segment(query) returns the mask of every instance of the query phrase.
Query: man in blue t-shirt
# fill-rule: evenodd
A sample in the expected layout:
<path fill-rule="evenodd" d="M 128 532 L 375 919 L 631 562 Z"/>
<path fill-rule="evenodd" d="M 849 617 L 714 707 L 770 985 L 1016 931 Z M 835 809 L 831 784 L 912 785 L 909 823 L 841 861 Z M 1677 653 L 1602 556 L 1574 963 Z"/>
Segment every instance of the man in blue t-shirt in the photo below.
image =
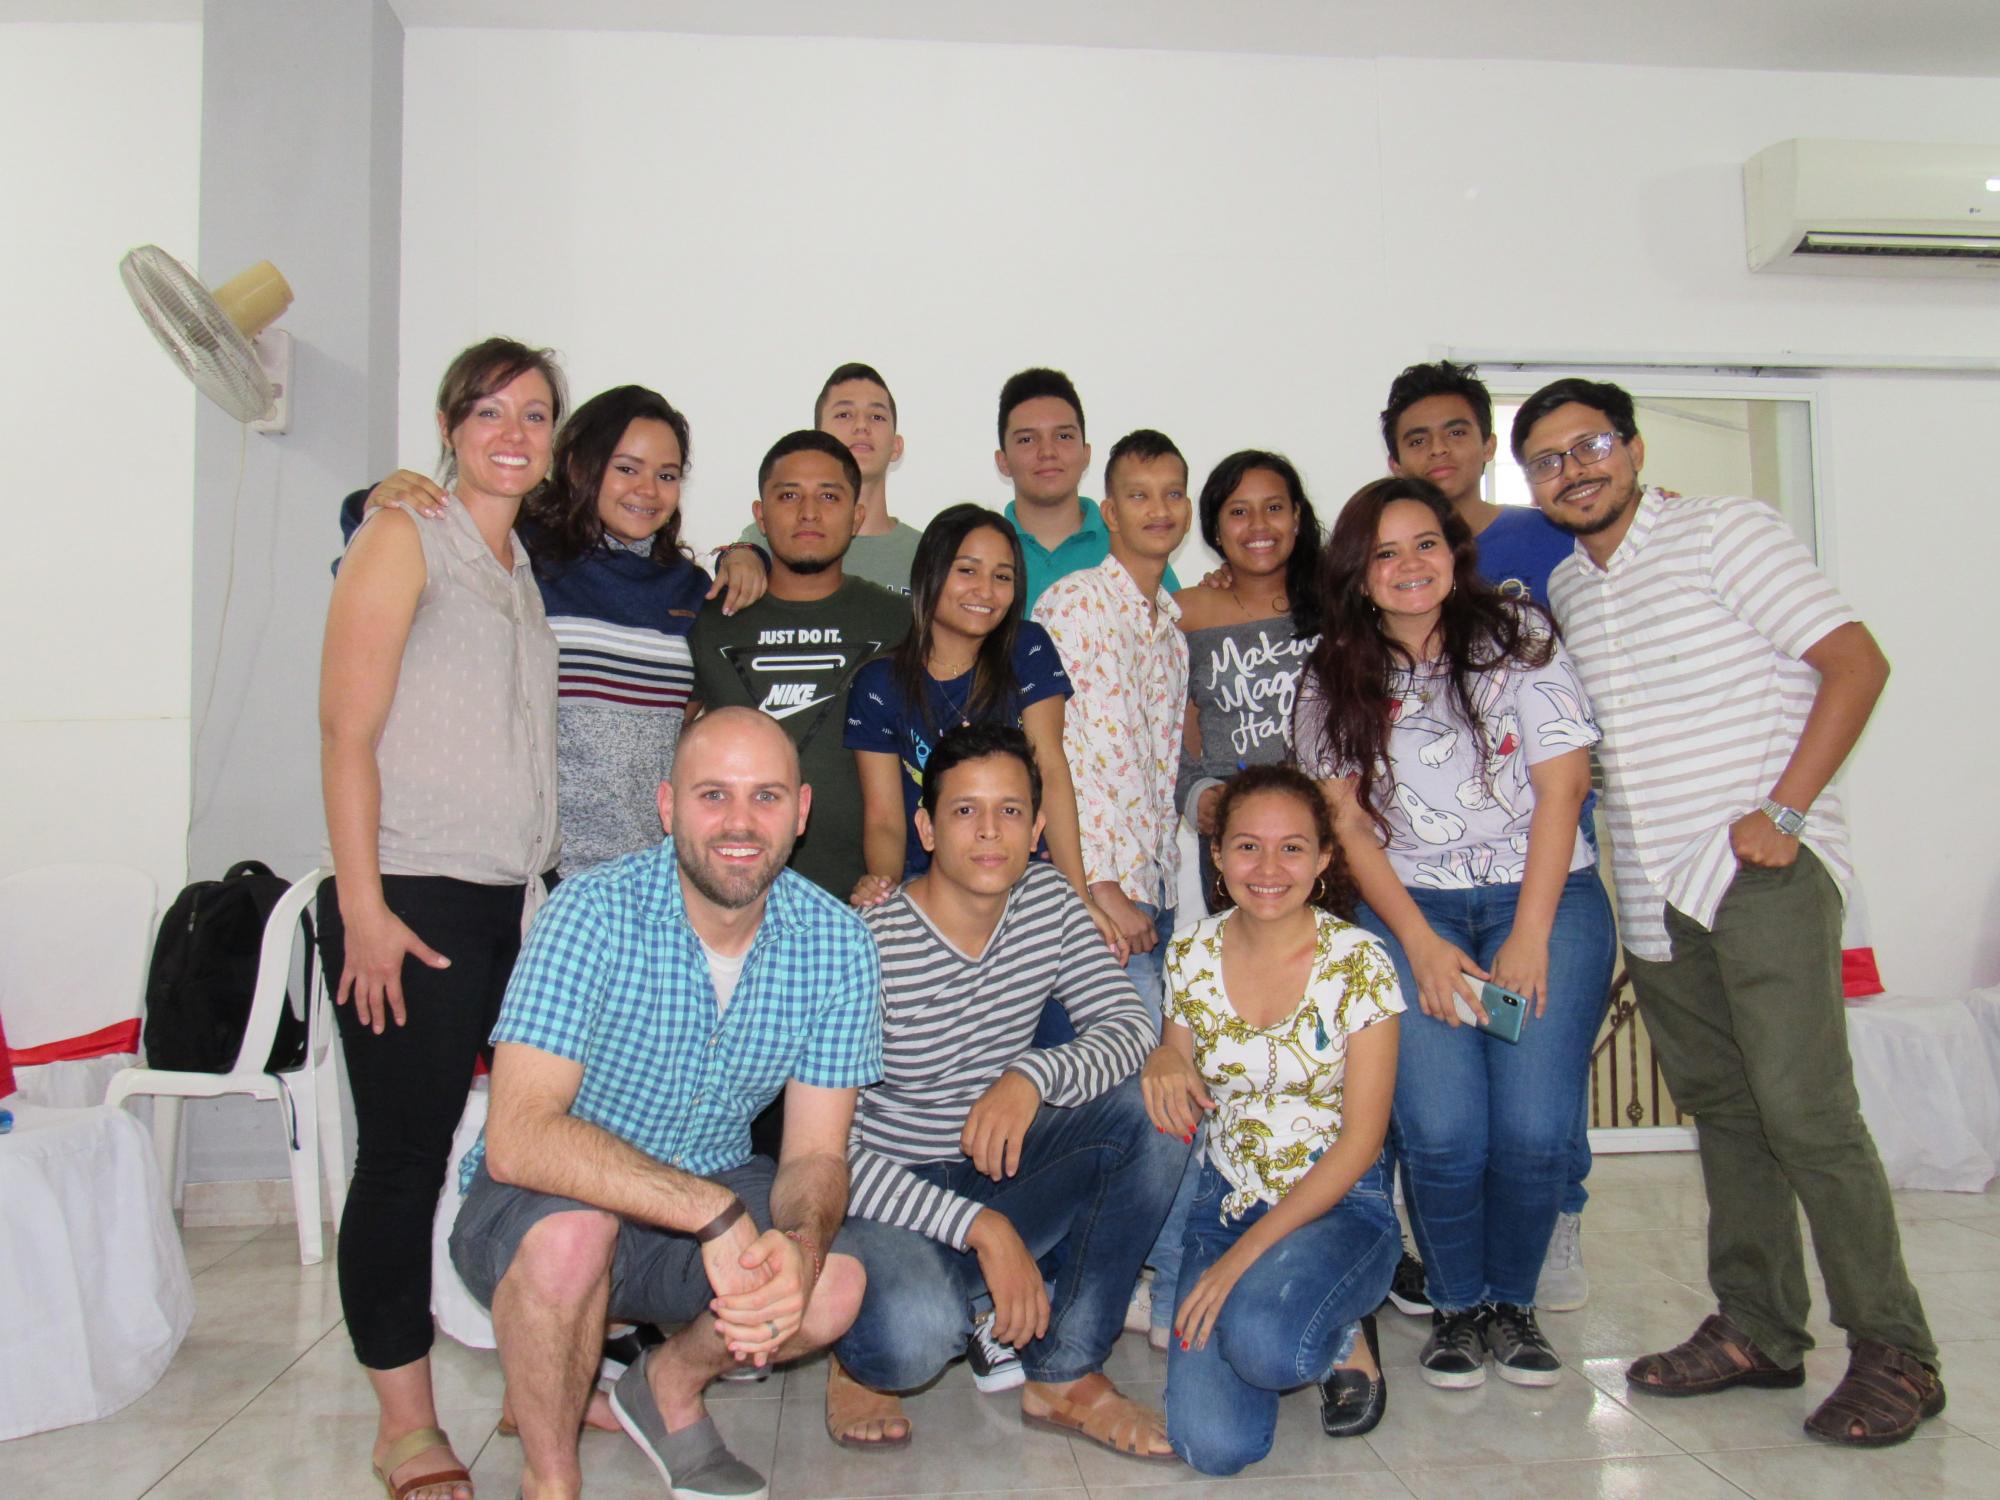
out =
<path fill-rule="evenodd" d="M 1555 566 L 1575 550 L 1574 538 L 1553 524 L 1536 507 L 1495 505 L 1482 495 L 1482 479 L 1496 451 L 1490 394 L 1472 366 L 1443 361 L 1410 365 L 1393 380 L 1380 421 L 1392 473 L 1427 480 L 1441 490 L 1476 538 L 1479 574 L 1506 595 L 1547 606 L 1547 581 Z M 1592 1163 L 1585 1118 L 1578 1119 L 1568 1181 L 1538 1288 L 1537 1309 L 1555 1311 L 1581 1308 L 1590 1288 L 1580 1252 L 1580 1216 L 1588 1197 L 1584 1184 Z M 1420 1272 L 1399 1265 L 1394 1299 L 1404 1311 L 1422 1310 Z M 1594 793 L 1584 805 L 1585 834 L 1593 841 Z"/>

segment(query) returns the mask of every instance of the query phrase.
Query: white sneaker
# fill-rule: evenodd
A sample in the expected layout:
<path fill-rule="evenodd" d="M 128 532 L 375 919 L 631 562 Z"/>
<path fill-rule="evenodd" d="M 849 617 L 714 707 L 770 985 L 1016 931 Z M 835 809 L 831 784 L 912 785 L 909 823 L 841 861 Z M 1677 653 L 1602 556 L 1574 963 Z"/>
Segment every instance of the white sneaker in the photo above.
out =
<path fill-rule="evenodd" d="M 1576 1310 L 1586 1306 L 1591 1286 L 1581 1251 L 1580 1237 L 1581 1214 L 1564 1212 L 1559 1214 L 1547 1249 L 1536 1292 L 1536 1305 L 1539 1310 L 1555 1312 Z"/>
<path fill-rule="evenodd" d="M 1137 1282 L 1124 1319 L 1124 1329 L 1131 1332 L 1148 1333 L 1152 1322 L 1152 1282 L 1148 1273 L 1143 1272 Z"/>
<path fill-rule="evenodd" d="M 1157 1326 L 1149 1329 L 1147 1335 L 1149 1347 L 1156 1352 L 1164 1353 L 1168 1351 L 1172 1335 L 1171 1330 L 1165 1327 Z"/>

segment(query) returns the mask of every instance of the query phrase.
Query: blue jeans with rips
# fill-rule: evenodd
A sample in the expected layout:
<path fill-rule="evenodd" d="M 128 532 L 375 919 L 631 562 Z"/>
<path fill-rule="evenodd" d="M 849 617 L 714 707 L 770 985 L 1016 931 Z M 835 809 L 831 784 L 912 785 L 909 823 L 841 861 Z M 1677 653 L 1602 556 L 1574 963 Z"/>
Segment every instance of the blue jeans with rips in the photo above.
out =
<path fill-rule="evenodd" d="M 914 1174 L 1004 1214 L 1054 1284 L 1047 1333 L 1018 1350 L 1029 1379 L 1060 1383 L 1100 1369 L 1118 1335 L 1143 1258 L 1168 1210 L 1189 1149 L 1185 1143 L 1154 1130 L 1135 1076 L 1080 1106 L 1042 1106 L 1024 1138 L 1017 1174 L 996 1183 L 961 1156 L 911 1167 Z M 970 1303 L 986 1289 L 977 1257 L 905 1228 L 852 1217 L 842 1229 L 837 1248 L 862 1260 L 867 1288 L 855 1322 L 833 1349 L 853 1378 L 876 1390 L 905 1391 L 924 1385 L 964 1351 L 972 1326 Z"/>
<path fill-rule="evenodd" d="M 1411 1226 L 1426 1269 L 1427 1297 L 1438 1311 L 1453 1312 L 1490 1302 L 1532 1306 L 1547 1244 L 1574 1165 L 1575 1133 L 1587 1084 L 1590 1052 L 1608 1003 L 1615 951 L 1610 904 L 1594 867 L 1570 873 L 1562 892 L 1549 942 L 1546 1014 L 1526 1020 L 1519 1044 L 1422 1014 L 1404 950 L 1376 913 L 1362 904 L 1356 920 L 1385 941 L 1409 1006 L 1402 1019 L 1394 1114 Z M 1412 888 L 1408 891 L 1433 930 L 1488 969 L 1513 927 L 1519 884 L 1448 890 Z"/>
<path fill-rule="evenodd" d="M 1169 1441 L 1185 1462 L 1203 1474 L 1230 1475 L 1267 1456 L 1273 1443 L 1281 1393 L 1324 1378 L 1351 1350 L 1359 1318 L 1375 1309 L 1385 1296 L 1402 1246 L 1387 1176 L 1378 1161 L 1327 1213 L 1295 1230 L 1260 1257 L 1233 1286 L 1202 1349 L 1184 1349 L 1177 1339 L 1170 1347 L 1165 1405 Z M 1269 1208 L 1260 1202 L 1238 1219 L 1223 1220 L 1220 1207 L 1230 1184 L 1205 1161 L 1189 1209 L 1181 1271 L 1188 1290 Z"/>

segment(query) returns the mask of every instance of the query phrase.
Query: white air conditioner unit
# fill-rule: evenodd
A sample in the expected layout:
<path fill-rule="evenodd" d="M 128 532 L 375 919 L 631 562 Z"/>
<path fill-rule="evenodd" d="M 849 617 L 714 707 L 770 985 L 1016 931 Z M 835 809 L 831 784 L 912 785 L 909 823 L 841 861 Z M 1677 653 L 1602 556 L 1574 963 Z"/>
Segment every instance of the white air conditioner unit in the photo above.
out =
<path fill-rule="evenodd" d="M 1793 139 L 1760 151 L 1743 167 L 1750 270 L 1872 275 L 1990 275 L 2000 282 L 2000 147 L 1829 140 Z"/>

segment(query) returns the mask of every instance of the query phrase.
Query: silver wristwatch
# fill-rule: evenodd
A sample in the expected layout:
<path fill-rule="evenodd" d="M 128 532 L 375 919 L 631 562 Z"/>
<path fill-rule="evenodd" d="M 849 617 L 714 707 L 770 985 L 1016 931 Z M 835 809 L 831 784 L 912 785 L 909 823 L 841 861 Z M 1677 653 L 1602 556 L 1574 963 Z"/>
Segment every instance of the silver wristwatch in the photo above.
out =
<path fill-rule="evenodd" d="M 1760 804 L 1761 810 L 1783 835 L 1795 838 L 1800 836 L 1807 822 L 1805 813 L 1783 805 L 1768 797 Z"/>

